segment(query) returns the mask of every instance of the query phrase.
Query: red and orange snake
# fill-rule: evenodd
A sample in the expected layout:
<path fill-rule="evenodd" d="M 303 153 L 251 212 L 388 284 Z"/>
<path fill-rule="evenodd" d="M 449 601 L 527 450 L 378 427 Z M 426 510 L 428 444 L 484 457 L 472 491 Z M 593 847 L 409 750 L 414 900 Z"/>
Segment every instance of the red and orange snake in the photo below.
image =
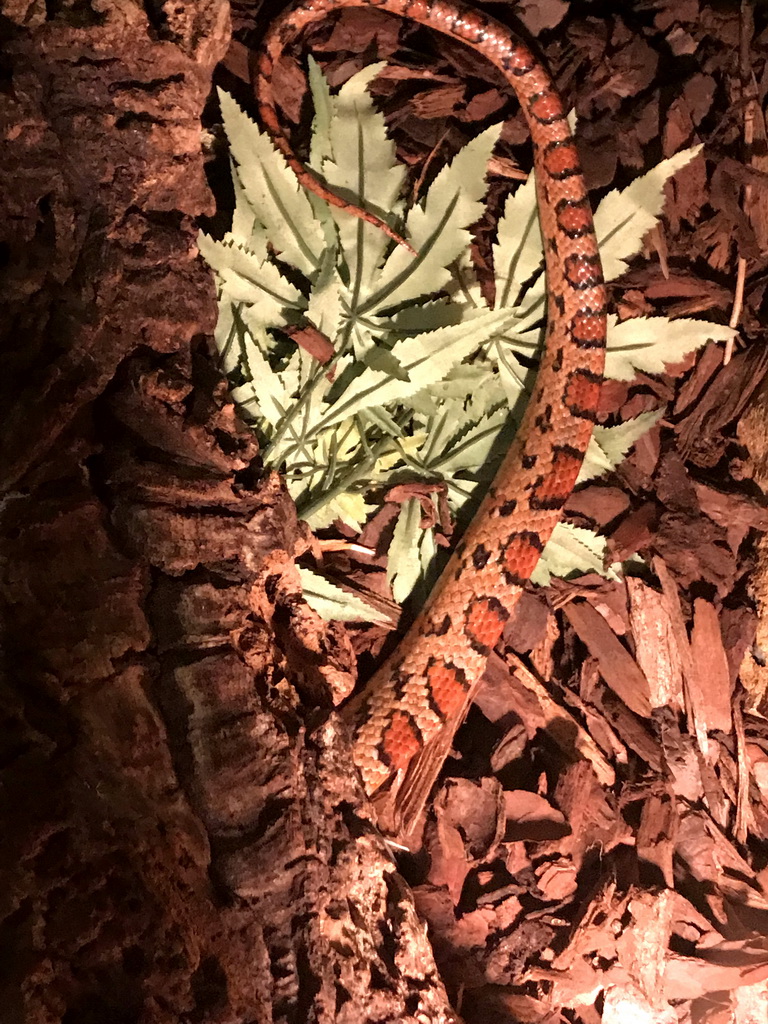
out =
<path fill-rule="evenodd" d="M 262 121 L 302 184 L 335 205 L 384 228 L 380 220 L 331 193 L 296 157 L 278 121 L 271 76 L 283 50 L 310 24 L 344 8 L 370 6 L 423 24 L 467 44 L 500 69 L 517 95 L 531 132 L 548 289 L 548 322 L 546 343 L 533 393 L 513 443 L 479 509 L 410 630 L 351 706 L 355 735 L 355 759 L 367 791 L 387 811 L 389 826 L 409 832 L 480 681 L 486 663 L 572 492 L 595 422 L 604 362 L 606 326 L 606 293 L 589 200 L 565 110 L 547 71 L 527 47 L 501 23 L 455 0 L 302 0 L 282 13 L 269 29 L 259 53 L 254 77 Z"/>

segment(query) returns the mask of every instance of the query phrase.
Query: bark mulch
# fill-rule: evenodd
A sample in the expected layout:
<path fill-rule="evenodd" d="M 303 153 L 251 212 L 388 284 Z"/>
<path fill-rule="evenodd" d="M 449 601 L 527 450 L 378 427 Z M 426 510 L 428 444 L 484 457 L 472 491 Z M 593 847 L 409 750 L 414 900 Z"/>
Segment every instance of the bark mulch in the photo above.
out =
<path fill-rule="evenodd" d="M 588 185 L 598 197 L 686 146 L 703 141 L 705 158 L 695 160 L 669 185 L 664 220 L 611 292 L 619 315 L 697 316 L 741 328 L 733 351 L 712 345 L 664 375 L 604 384 L 601 407 L 602 422 L 622 421 L 649 410 L 665 410 L 663 420 L 637 445 L 615 475 L 580 489 L 568 505 L 569 519 L 605 533 L 614 560 L 637 559 L 634 574 L 616 583 L 596 576 L 527 592 L 506 632 L 504 651 L 494 655 L 411 854 L 401 858 L 450 992 L 467 1021 L 620 1020 L 756 1021 L 768 1015 L 768 845 L 768 704 L 751 574 L 758 572 L 755 538 L 768 527 L 768 509 L 759 485 L 764 431 L 760 416 L 741 420 L 765 382 L 766 154 L 763 109 L 768 81 L 766 12 L 743 6 L 652 2 L 592 13 L 588 4 L 544 0 L 515 6 L 514 13 L 537 42 L 579 118 L 578 135 Z M 334 85 L 343 81 L 376 54 L 390 62 L 373 86 L 417 191 L 467 139 L 507 111 L 510 90 L 472 50 L 371 8 L 350 11 L 312 32 L 309 45 Z M 490 209 L 530 163 L 527 129 L 518 110 L 507 123 L 490 175 Z M 289 54 L 274 74 L 286 123 L 300 124 L 307 89 L 298 54 Z M 383 585 L 352 552 L 325 556 L 325 569 L 380 594 Z M 375 628 L 354 631 L 356 651 L 379 653 L 383 635 Z M 381 551 L 395 505 L 360 538 Z M 494 225 L 493 213 L 479 227 L 475 256 L 482 268 Z"/>
<path fill-rule="evenodd" d="M 614 475 L 581 489 L 568 506 L 571 521 L 600 528 L 615 560 L 634 560 L 634 573 L 619 582 L 596 576 L 525 592 L 455 744 L 410 850 L 391 853 L 372 825 L 332 703 L 374 664 L 387 640 L 383 629 L 322 624 L 303 602 L 294 560 L 317 551 L 276 474 L 262 475 L 257 441 L 236 417 L 212 354 L 215 290 L 194 246 L 200 217 L 212 231 L 228 221 L 227 168 L 211 80 L 252 108 L 247 56 L 274 11 L 241 0 L 229 11 L 223 1 L 133 5 L 106 0 L 98 5 L 12 2 L 4 6 L 0 250 L 3 260 L 0 576 L 5 664 L 0 687 L 0 1018 L 13 1024 L 455 1021 L 448 1000 L 469 1024 L 513 1022 L 763 1024 L 768 1017 L 768 637 L 764 636 L 767 431 L 765 327 L 768 11 L 749 2 L 530 0 L 489 10 L 521 20 L 578 116 L 583 167 L 597 199 L 682 148 L 703 141 L 705 149 L 670 185 L 664 220 L 612 291 L 620 315 L 698 316 L 740 328 L 732 352 L 712 345 L 667 373 L 603 386 L 601 416 L 609 421 L 663 409 L 663 418 Z M 314 29 L 310 46 L 335 85 L 376 57 L 390 62 L 374 85 L 416 192 L 480 127 L 510 114 L 491 174 L 490 215 L 479 227 L 476 258 L 485 262 L 500 196 L 531 167 L 527 130 L 502 80 L 468 49 L 368 7 Z M 305 74 L 295 53 L 276 69 L 275 88 L 299 148 L 306 143 Z M 382 563 L 343 549 L 325 555 L 326 567 L 385 598 Z M 386 515 L 361 539 L 379 546 Z"/>

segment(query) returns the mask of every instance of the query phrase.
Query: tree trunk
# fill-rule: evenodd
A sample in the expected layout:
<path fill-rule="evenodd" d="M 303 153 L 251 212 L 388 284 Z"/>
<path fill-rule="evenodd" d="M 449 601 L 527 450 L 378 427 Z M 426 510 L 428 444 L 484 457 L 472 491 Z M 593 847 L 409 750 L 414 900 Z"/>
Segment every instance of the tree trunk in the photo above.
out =
<path fill-rule="evenodd" d="M 444 991 L 408 892 L 367 815 L 331 699 L 352 682 L 353 656 L 341 634 L 320 624 L 302 602 L 293 557 L 306 541 L 278 478 L 258 476 L 256 442 L 235 417 L 208 346 L 216 309 L 212 279 L 197 256 L 195 218 L 214 211 L 204 176 L 200 122 L 214 67 L 229 46 L 228 6 L 221 0 L 166 6 L 108 1 L 98 6 L 6 4 L 6 79 L 2 97 L 6 272 L 0 458 L 5 489 L 2 540 L 6 668 L 2 702 L 2 1020 L 11 1022 L 197 1022 L 451 1020 Z"/>

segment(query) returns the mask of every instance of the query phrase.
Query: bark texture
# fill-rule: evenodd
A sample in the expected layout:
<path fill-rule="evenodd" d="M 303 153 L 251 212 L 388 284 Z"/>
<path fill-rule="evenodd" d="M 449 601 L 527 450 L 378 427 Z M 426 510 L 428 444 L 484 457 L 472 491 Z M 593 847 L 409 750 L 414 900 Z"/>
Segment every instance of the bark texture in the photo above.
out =
<path fill-rule="evenodd" d="M 445 995 L 409 894 L 366 814 L 332 704 L 352 684 L 354 659 L 348 640 L 319 623 L 303 603 L 293 558 L 305 538 L 278 478 L 258 476 L 256 441 L 236 420 L 208 348 L 216 308 L 211 278 L 197 257 L 195 217 L 214 211 L 204 174 L 200 118 L 229 38 L 228 7 L 219 0 L 167 6 L 111 1 L 90 5 L 5 4 L 6 87 L 0 97 L 3 132 L 3 361 L 0 460 L 5 495 L 0 536 L 5 662 L 0 718 L 2 844 L 0 848 L 0 999 L 7 1024 L 416 1020 L 451 1020 Z"/>

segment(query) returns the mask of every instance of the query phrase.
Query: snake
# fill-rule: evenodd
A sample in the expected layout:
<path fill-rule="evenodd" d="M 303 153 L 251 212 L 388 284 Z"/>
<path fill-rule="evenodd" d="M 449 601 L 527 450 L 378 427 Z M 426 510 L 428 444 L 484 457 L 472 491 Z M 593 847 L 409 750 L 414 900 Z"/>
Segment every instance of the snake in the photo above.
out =
<path fill-rule="evenodd" d="M 470 47 L 499 69 L 517 97 L 530 130 L 547 286 L 547 321 L 545 341 L 532 393 L 514 438 L 482 502 L 409 630 L 347 709 L 353 732 L 353 756 L 368 795 L 387 818 L 389 831 L 408 833 L 417 819 L 457 730 L 476 693 L 488 660 L 573 491 L 596 420 L 604 366 L 606 331 L 606 292 L 590 203 L 566 110 L 547 69 L 523 39 L 499 21 L 457 0 L 300 0 L 281 12 L 268 28 L 251 70 L 260 116 L 273 141 L 303 185 L 330 203 L 379 227 L 398 243 L 409 245 L 388 223 L 336 193 L 298 159 L 280 122 L 272 84 L 273 72 L 287 47 L 297 44 L 305 28 L 345 8 L 369 7 L 425 25 Z"/>

